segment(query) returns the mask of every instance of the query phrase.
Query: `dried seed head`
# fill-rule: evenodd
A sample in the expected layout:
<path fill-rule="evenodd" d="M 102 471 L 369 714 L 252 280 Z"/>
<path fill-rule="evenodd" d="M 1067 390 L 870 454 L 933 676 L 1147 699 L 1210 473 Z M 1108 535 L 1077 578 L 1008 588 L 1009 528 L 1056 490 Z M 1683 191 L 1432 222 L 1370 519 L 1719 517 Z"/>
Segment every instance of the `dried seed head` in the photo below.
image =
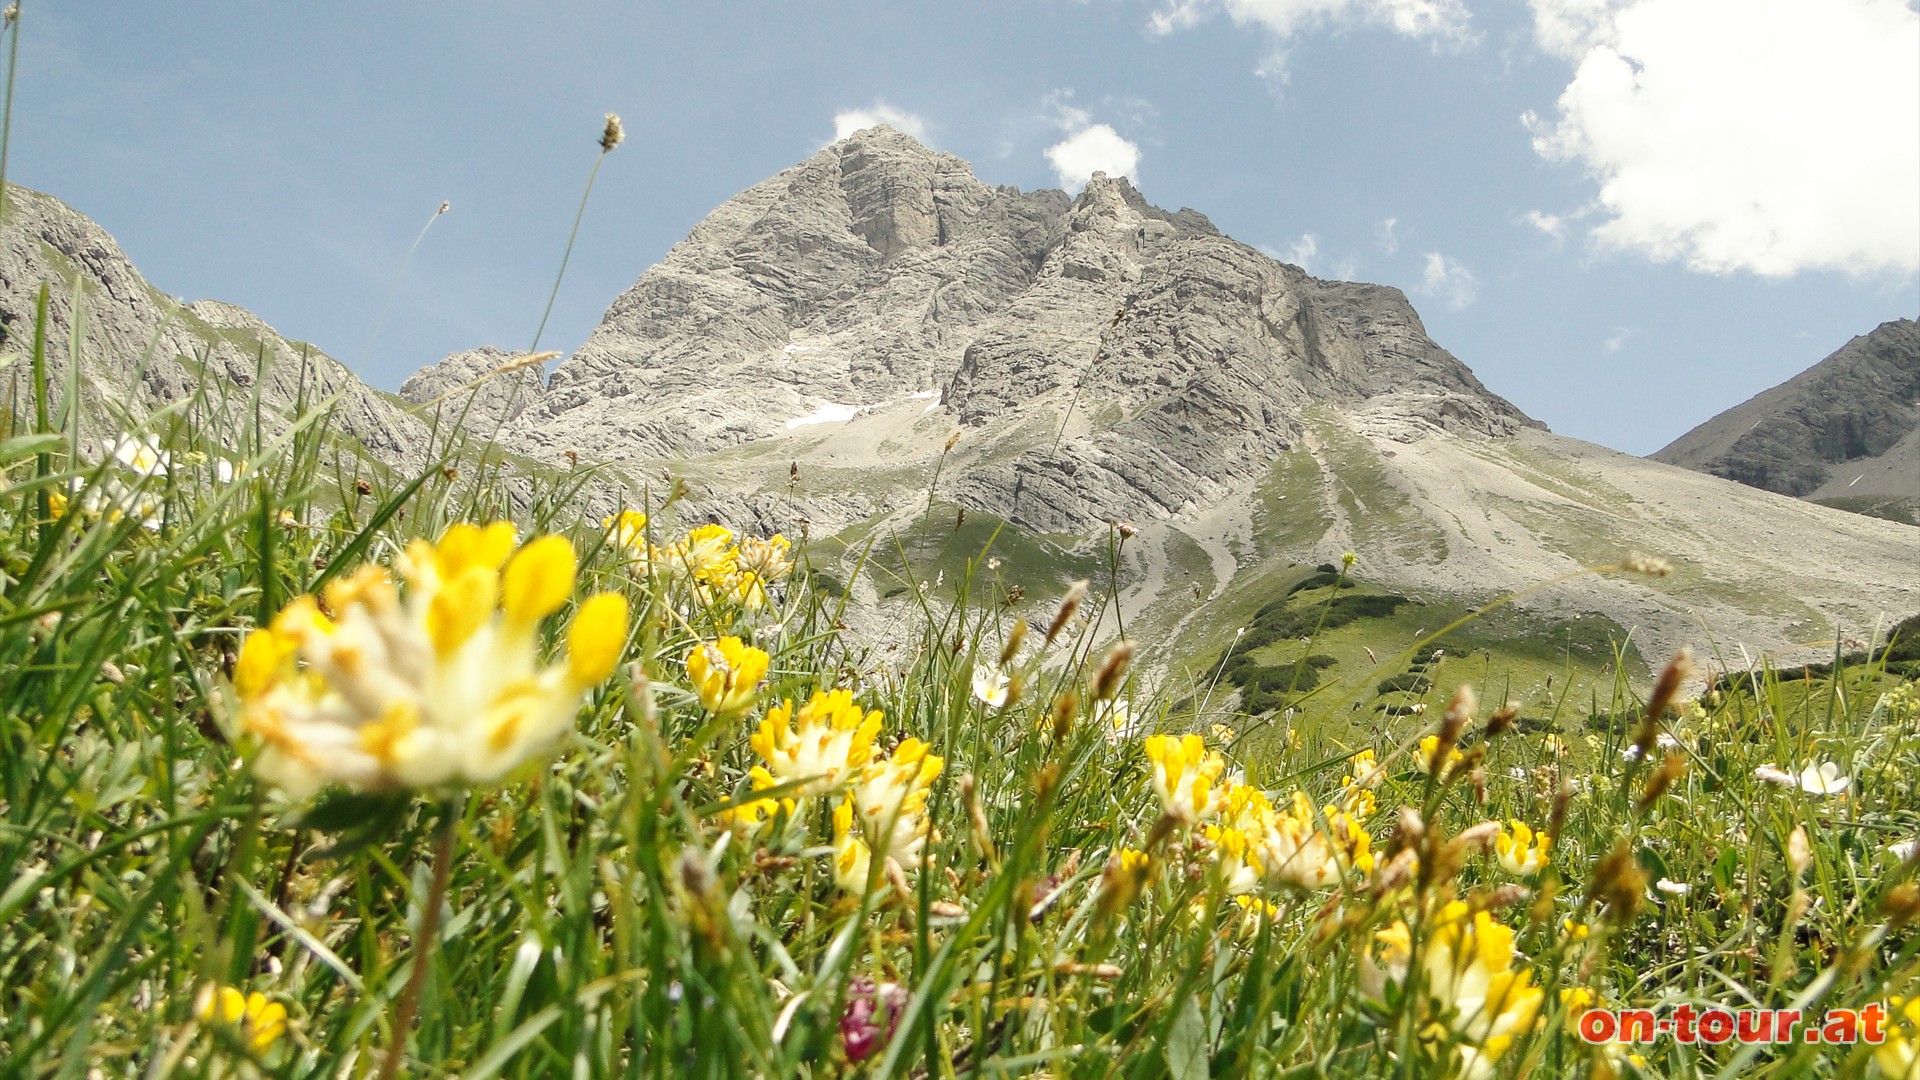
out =
<path fill-rule="evenodd" d="M 1137 535 L 1138 529 L 1133 523 L 1125 521 L 1115 521 L 1114 526 L 1122 540 L 1129 539 Z"/>
<path fill-rule="evenodd" d="M 1678 780 L 1686 771 L 1685 759 L 1677 752 L 1669 751 L 1660 767 L 1648 780 L 1645 788 L 1636 808 L 1637 812 L 1643 813 L 1657 802 L 1674 781 Z"/>
<path fill-rule="evenodd" d="M 1635 552 L 1631 554 L 1619 564 L 1618 568 L 1624 571 L 1657 578 L 1664 578 L 1671 573 L 1671 565 L 1667 560 Z"/>
<path fill-rule="evenodd" d="M 372 485 L 366 478 L 356 479 L 355 488 L 356 495 L 365 496 L 371 495 L 372 491 Z"/>
<path fill-rule="evenodd" d="M 1011 666 L 1024 640 L 1028 628 L 1025 619 L 1018 619 L 1007 635 L 999 660 L 1000 666 L 1004 668 Z"/>
<path fill-rule="evenodd" d="M 1123 639 L 1114 645 L 1096 673 L 1092 686 L 1092 693 L 1095 700 L 1104 702 L 1112 699 L 1119 690 L 1134 652 L 1134 644 Z"/>
<path fill-rule="evenodd" d="M 449 211 L 450 207 L 450 201 L 446 200 L 443 200 L 438 209 L 435 216 L 443 215 Z"/>
<path fill-rule="evenodd" d="M 1045 644 L 1050 646 L 1064 629 L 1077 612 L 1088 590 L 1089 582 L 1085 578 L 1073 582 L 1062 600 L 1061 604 L 1049 626 L 1045 638 Z"/>
<path fill-rule="evenodd" d="M 1606 917 L 1622 927 L 1629 923 L 1639 907 L 1647 887 L 1646 876 L 1633 857 L 1628 841 L 1622 839 L 1611 852 L 1597 863 L 1589 892 L 1591 898 L 1604 904 Z"/>
<path fill-rule="evenodd" d="M 1484 732 L 1489 739 L 1499 736 L 1511 729 L 1519 714 L 1520 704 L 1507 700 L 1490 715 Z"/>
<path fill-rule="evenodd" d="M 969 838 L 976 855 L 991 862 L 996 858 L 995 847 L 974 774 L 970 772 L 960 778 L 960 795 L 969 821 Z"/>
<path fill-rule="evenodd" d="M 1066 690 L 1056 697 L 1052 709 L 1052 736 L 1055 743 L 1063 742 L 1071 733 L 1077 708 L 1077 699 L 1072 690 Z"/>
<path fill-rule="evenodd" d="M 1439 733 L 1442 745 L 1449 750 L 1455 746 L 1477 707 L 1477 698 L 1471 686 L 1462 683 L 1456 690 L 1440 725 Z"/>
<path fill-rule="evenodd" d="M 1920 887 L 1910 881 L 1895 886 L 1882 897 L 1879 904 L 1879 909 L 1895 929 L 1903 927 L 1920 915 Z"/>
<path fill-rule="evenodd" d="M 1634 744 L 1637 750 L 1636 760 L 1645 760 L 1656 745 L 1660 719 L 1676 698 L 1682 684 L 1693 670 L 1690 650 L 1683 646 L 1663 670 L 1647 703 L 1645 715 L 1637 732 Z"/>
<path fill-rule="evenodd" d="M 951 451 L 956 446 L 961 434 L 961 431 L 955 430 L 946 441 L 943 447 L 943 455 Z"/>
<path fill-rule="evenodd" d="M 599 143 L 603 153 L 609 152 L 624 140 L 624 128 L 620 119 L 617 114 L 609 112 L 605 116 L 605 123 Z"/>

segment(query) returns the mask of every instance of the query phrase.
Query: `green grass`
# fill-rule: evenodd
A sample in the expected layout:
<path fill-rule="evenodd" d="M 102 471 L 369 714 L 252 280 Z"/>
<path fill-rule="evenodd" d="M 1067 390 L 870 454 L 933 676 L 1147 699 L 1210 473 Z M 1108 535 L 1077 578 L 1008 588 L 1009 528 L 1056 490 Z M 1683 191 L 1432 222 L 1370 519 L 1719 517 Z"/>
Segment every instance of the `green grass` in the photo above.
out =
<path fill-rule="evenodd" d="M 1271 572 L 1268 597 L 1241 615 L 1284 631 L 1253 650 L 1263 667 L 1298 663 L 1317 680 L 1283 723 L 1244 718 L 1258 736 L 1208 736 L 1254 784 L 1332 798 L 1350 750 L 1374 748 L 1388 767 L 1368 829 L 1383 862 L 1401 848 L 1443 870 L 1382 893 L 1355 877 L 1338 893 L 1259 886 L 1278 914 L 1254 928 L 1226 898 L 1201 834 L 1167 840 L 1138 741 L 1108 742 L 1086 705 L 1102 650 L 1081 639 L 1018 663 L 1024 690 L 1016 705 L 989 710 L 969 693 L 974 668 L 994 662 L 1012 616 L 981 552 L 1031 583 L 1103 576 L 1101 558 L 942 505 L 899 538 L 900 577 L 942 579 L 882 653 L 849 653 L 830 590 L 787 589 L 774 612 L 729 614 L 626 574 L 562 490 L 517 508 L 496 495 L 476 444 L 454 477 L 437 461 L 418 477 L 371 476 L 374 491 L 354 496 L 325 467 L 325 417 L 308 417 L 301 439 L 262 440 L 250 481 L 223 487 L 184 463 L 155 483 L 164 523 L 41 514 L 39 496 L 101 472 L 30 416 L 14 416 L 0 445 L 0 680 L 0 867 L 0 1075 L 369 1075 L 397 1043 L 413 1076 L 959 1076 L 1442 1075 L 1458 1052 L 1418 1034 L 1436 1015 L 1418 994 L 1364 988 L 1374 931 L 1454 896 L 1495 906 L 1545 997 L 1542 1018 L 1499 1057 L 1499 1075 L 1557 1075 L 1589 1068 L 1595 1053 L 1566 1035 L 1557 991 L 1577 983 L 1618 1004 L 1866 1004 L 1920 976 L 1912 934 L 1881 913 L 1911 872 L 1882 851 L 1919 827 L 1920 716 L 1872 660 L 1837 677 L 1732 691 L 1672 721 L 1687 768 L 1665 796 L 1639 807 L 1649 774 L 1619 756 L 1633 725 L 1561 726 L 1565 759 L 1527 727 L 1488 739 L 1478 718 L 1462 734 L 1479 769 L 1436 785 L 1411 768 L 1406 745 L 1433 727 L 1459 684 L 1521 701 L 1524 717 L 1638 716 L 1639 659 L 1609 674 L 1619 627 L 1494 608 L 1428 641 L 1468 609 L 1445 599 L 1377 600 L 1351 619 L 1322 616 L 1380 591 L 1304 565 Z M 228 681 L 240 638 L 294 596 L 454 522 L 502 516 L 574 538 L 592 587 L 625 591 L 638 613 L 623 667 L 584 701 L 573 732 L 547 761 L 476 792 L 292 804 L 254 777 Z M 912 734 L 948 759 L 928 803 L 936 835 L 905 893 L 850 894 L 833 886 L 825 800 L 801 805 L 783 832 L 732 833 L 712 812 L 741 797 L 758 713 L 716 724 L 687 687 L 679 661 L 697 636 L 740 632 L 774 653 L 765 703 L 840 681 L 886 717 L 882 748 Z M 1649 1075 L 1826 1075 L 1860 1067 L 1866 1052 L 1792 1046 L 1740 1060 L 1733 1049 L 1667 1042 L 1644 1048 Z M 1486 819 L 1522 818 L 1544 828 L 1560 781 L 1570 784 L 1550 869 L 1524 892 L 1484 854 L 1443 855 L 1443 837 Z M 258 991 L 288 1009 L 290 1032 L 256 1055 L 231 1029 L 197 1019 L 195 997 L 211 982 Z M 841 1021 L 867 979 L 903 988 L 898 1028 L 871 1059 L 850 1061 Z M 1173 681 L 1127 685 L 1135 711 L 1166 731 L 1210 730 L 1217 712 Z M 400 1023 L 440 836 L 452 837 L 439 931 L 427 958 L 416 1020 Z M 1827 800 L 1759 782 L 1755 767 L 1835 760 L 1856 783 L 1848 798 Z M 1129 906 L 1107 907 L 1100 880 L 1112 852 L 1154 844 L 1161 871 Z M 1619 846 L 1647 881 L 1598 910 L 1595 862 Z M 1789 834 L 1804 826 L 1812 862 L 1798 879 L 1785 863 Z M 1430 704 L 1423 717 L 1372 711 L 1377 698 Z M 846 539 L 805 554 L 837 568 L 856 545 Z M 1403 806 L 1430 823 L 1424 837 L 1394 836 Z M 1198 655 L 1198 639 L 1146 643 L 1165 658 Z M 1686 898 L 1643 889 L 1657 877 L 1691 886 Z M 1567 919 L 1595 926 L 1583 942 L 1562 933 Z M 655 506 L 664 543 L 675 512 Z"/>

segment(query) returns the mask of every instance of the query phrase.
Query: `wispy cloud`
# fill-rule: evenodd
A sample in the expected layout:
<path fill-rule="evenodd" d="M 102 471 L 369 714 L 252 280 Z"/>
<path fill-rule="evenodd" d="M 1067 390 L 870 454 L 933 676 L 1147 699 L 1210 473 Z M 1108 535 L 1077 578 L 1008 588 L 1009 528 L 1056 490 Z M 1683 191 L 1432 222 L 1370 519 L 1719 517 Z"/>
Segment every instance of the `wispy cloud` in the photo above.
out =
<path fill-rule="evenodd" d="M 1402 35 L 1429 40 L 1437 46 L 1458 46 L 1473 40 L 1469 12 L 1464 0 L 1166 0 L 1149 16 L 1149 27 L 1155 34 L 1168 35 L 1194 26 L 1222 12 L 1237 26 L 1258 28 L 1267 35 L 1271 48 L 1257 69 L 1259 74 L 1278 83 L 1287 81 L 1286 48 L 1299 35 L 1320 27 L 1336 29 L 1370 25 L 1386 28 Z"/>
<path fill-rule="evenodd" d="M 1450 310 L 1461 310 L 1475 301 L 1478 291 L 1478 283 L 1474 274 L 1464 266 L 1438 252 L 1429 252 L 1424 255 L 1425 262 L 1420 291 L 1443 301 Z"/>
<path fill-rule="evenodd" d="M 871 106 L 839 111 L 833 117 L 835 130 L 834 141 L 844 139 L 858 131 L 881 124 L 887 125 L 924 143 L 928 141 L 927 123 L 923 117 L 877 99 Z"/>

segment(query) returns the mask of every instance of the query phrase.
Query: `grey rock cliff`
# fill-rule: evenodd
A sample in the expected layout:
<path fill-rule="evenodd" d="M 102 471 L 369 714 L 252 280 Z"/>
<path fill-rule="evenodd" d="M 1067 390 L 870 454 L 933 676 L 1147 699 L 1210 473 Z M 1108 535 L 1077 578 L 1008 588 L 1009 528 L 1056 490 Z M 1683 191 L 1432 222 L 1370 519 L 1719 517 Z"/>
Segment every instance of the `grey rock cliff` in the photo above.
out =
<path fill-rule="evenodd" d="M 1429 339 L 1404 296 L 1391 288 L 1319 281 L 1222 235 L 1198 212 L 1155 209 L 1125 180 L 1097 176 L 1079 196 L 984 185 L 965 162 L 882 126 L 859 132 L 726 202 L 614 303 L 593 335 L 500 435 L 507 444 L 553 461 L 568 449 L 590 459 L 666 458 L 720 452 L 917 397 L 936 401 L 959 424 L 991 428 L 997 452 L 955 459 L 952 494 L 1036 529 L 1066 529 L 1117 516 L 1171 516 L 1210 504 L 1259 475 L 1275 455 L 1297 445 L 1303 410 L 1316 403 L 1373 407 L 1405 439 L 1430 431 L 1501 436 L 1534 424 Z"/>
<path fill-rule="evenodd" d="M 183 305 L 147 284 L 111 236 L 89 219 L 50 196 L 10 185 L 0 239 L 0 351 L 27 353 L 33 345 L 38 292 L 47 286 L 49 385 L 56 398 L 62 397 L 73 373 L 72 327 L 79 322 L 77 387 L 89 442 L 104 439 L 158 407 L 206 388 L 210 415 L 203 418 L 210 434 L 233 437 L 251 423 L 256 394 L 264 415 L 285 426 L 303 409 L 333 401 L 332 426 L 390 465 L 406 469 L 424 462 L 427 428 L 317 348 L 287 340 L 246 309 L 210 300 Z M 23 411 L 30 392 L 24 358 L 0 374 Z"/>
<path fill-rule="evenodd" d="M 399 387 L 399 397 L 418 408 L 422 414 L 435 415 L 484 435 L 497 431 L 500 426 L 522 414 L 544 392 L 543 382 L 539 366 L 512 367 L 513 363 L 526 355 L 486 346 L 453 354 L 438 363 L 415 372 Z"/>
<path fill-rule="evenodd" d="M 1817 499 L 1851 496 L 1889 496 L 1920 500 L 1920 324 L 1905 319 L 1884 323 L 1868 334 L 1856 337 L 1810 369 L 1701 424 L 1652 456 L 1659 461 L 1685 466 L 1774 492 Z"/>

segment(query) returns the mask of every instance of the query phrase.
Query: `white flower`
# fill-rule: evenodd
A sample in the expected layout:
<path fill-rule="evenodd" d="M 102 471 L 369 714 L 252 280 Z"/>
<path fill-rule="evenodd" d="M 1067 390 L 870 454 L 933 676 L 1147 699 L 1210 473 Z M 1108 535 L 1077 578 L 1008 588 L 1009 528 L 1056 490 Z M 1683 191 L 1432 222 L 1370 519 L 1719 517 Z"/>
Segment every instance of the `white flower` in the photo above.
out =
<path fill-rule="evenodd" d="M 1829 796 L 1843 793 L 1850 787 L 1851 779 L 1843 774 L 1836 763 L 1829 761 L 1816 764 L 1809 764 L 1798 776 L 1795 781 L 1802 790 L 1812 794 Z"/>
<path fill-rule="evenodd" d="M 1913 859 L 1916 853 L 1920 851 L 1920 839 L 1907 839 L 1888 846 L 1885 850 L 1899 860 L 1904 862 Z"/>
<path fill-rule="evenodd" d="M 1658 750 L 1669 751 L 1679 748 L 1680 743 L 1676 737 L 1666 732 L 1660 732 L 1656 738 L 1656 746 Z M 1640 756 L 1638 744 L 1626 746 L 1620 753 L 1624 760 L 1631 762 L 1638 760 Z"/>
<path fill-rule="evenodd" d="M 1795 778 L 1790 774 L 1769 763 L 1756 767 L 1752 775 L 1758 780 L 1783 786 L 1794 786 L 1796 782 Z"/>
<path fill-rule="evenodd" d="M 972 677 L 972 691 L 976 699 L 994 709 L 1006 705 L 1010 691 L 1010 678 L 1005 672 L 985 666 L 976 665 Z"/>
<path fill-rule="evenodd" d="M 142 476 L 153 477 L 166 477 L 170 464 L 170 455 L 160 449 L 157 437 L 150 433 L 140 438 L 122 434 L 109 449 L 110 455 L 123 466 Z"/>
<path fill-rule="evenodd" d="M 1662 893 L 1674 896 L 1684 896 L 1690 891 L 1690 887 L 1687 883 L 1676 882 L 1662 876 L 1655 884 L 1655 888 Z"/>

